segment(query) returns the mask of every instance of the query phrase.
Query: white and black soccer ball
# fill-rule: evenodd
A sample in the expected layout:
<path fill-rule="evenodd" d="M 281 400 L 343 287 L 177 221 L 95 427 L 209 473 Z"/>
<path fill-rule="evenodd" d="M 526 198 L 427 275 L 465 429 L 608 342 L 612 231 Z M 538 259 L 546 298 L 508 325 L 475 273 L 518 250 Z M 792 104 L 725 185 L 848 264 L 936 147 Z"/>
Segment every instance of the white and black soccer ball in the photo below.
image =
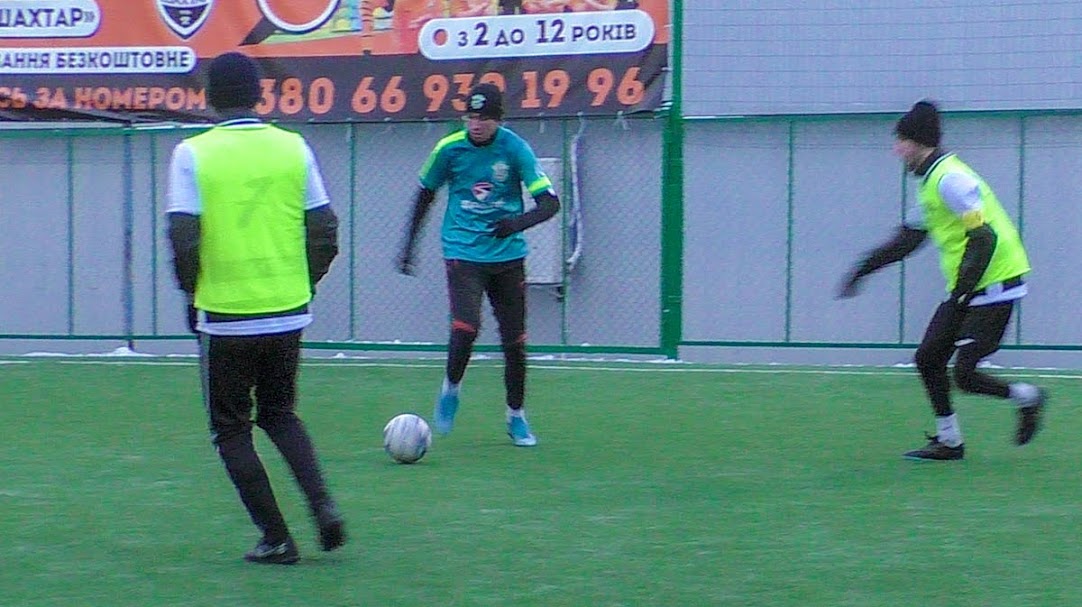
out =
<path fill-rule="evenodd" d="M 391 458 L 400 463 L 411 464 L 420 460 L 431 446 L 432 436 L 430 427 L 422 417 L 411 413 L 403 413 L 392 418 L 385 426 L 383 432 L 383 441 L 384 449 Z"/>

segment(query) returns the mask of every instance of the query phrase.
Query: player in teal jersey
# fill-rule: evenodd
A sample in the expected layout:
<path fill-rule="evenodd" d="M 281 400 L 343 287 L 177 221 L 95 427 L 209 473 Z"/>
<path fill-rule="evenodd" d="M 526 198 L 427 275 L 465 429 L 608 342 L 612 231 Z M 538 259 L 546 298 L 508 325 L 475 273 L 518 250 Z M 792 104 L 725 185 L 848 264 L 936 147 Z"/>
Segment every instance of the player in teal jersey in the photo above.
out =
<path fill-rule="evenodd" d="M 466 128 L 439 141 L 420 170 L 420 184 L 414 203 L 406 239 L 397 261 L 400 273 L 413 276 L 415 242 L 438 189 L 447 184 L 448 201 L 441 232 L 452 320 L 445 378 L 435 405 L 434 425 L 438 434 L 450 433 L 459 402 L 459 390 L 480 326 L 482 297 L 487 294 L 497 320 L 505 364 L 504 373 L 507 401 L 507 431 L 515 446 L 537 445 L 525 416 L 525 261 L 528 246 L 521 232 L 554 216 L 561 208 L 549 178 L 545 175 L 527 141 L 501 125 L 504 103 L 499 88 L 487 83 L 474 86 L 469 95 Z M 526 213 L 522 197 L 523 183 L 538 205 Z"/>

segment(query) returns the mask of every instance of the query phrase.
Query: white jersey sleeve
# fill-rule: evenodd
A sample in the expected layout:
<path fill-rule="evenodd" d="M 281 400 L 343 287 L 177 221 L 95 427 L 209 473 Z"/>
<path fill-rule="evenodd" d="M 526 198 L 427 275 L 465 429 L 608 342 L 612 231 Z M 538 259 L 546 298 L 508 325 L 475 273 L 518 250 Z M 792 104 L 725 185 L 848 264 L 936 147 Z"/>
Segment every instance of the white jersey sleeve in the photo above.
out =
<path fill-rule="evenodd" d="M 963 217 L 973 212 L 978 212 L 982 210 L 982 206 L 979 182 L 971 175 L 961 172 L 951 172 L 943 176 L 938 185 L 939 194 L 950 209 L 959 217 Z"/>
<path fill-rule="evenodd" d="M 328 195 L 318 162 L 313 151 L 306 141 L 304 144 L 304 151 L 306 159 L 307 175 L 305 201 L 305 210 L 311 210 L 329 204 L 330 200 Z"/>
<path fill-rule="evenodd" d="M 169 170 L 169 176 L 166 213 L 182 213 L 194 215 L 200 215 L 202 211 L 200 198 L 195 173 L 195 158 L 190 146 L 181 141 L 174 149 Z"/>

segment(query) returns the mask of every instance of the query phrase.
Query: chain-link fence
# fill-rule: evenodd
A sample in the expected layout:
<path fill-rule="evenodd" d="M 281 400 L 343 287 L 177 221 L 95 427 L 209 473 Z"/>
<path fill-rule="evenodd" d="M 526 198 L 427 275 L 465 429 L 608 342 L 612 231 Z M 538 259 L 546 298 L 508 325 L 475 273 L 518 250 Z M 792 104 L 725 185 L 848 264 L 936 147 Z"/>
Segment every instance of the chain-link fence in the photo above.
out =
<path fill-rule="evenodd" d="M 905 350 L 904 361 L 921 339 L 931 314 L 946 295 L 935 249 L 930 243 L 907 259 L 864 280 L 861 297 L 839 301 L 835 296 L 842 277 L 870 250 L 886 241 L 913 212 L 920 183 L 891 151 L 896 114 L 832 116 L 790 116 L 687 120 L 684 151 L 685 189 L 685 226 L 682 350 L 731 349 L 736 360 L 867 361 L 871 356 L 854 354 L 852 350 Z M 1064 364 L 1056 353 L 1082 352 L 1082 326 L 1070 297 L 1082 284 L 1073 268 L 1082 248 L 1077 236 L 1080 215 L 1064 205 L 1082 186 L 1082 162 L 1073 151 L 1082 146 L 1082 112 L 944 112 L 944 146 L 974 168 L 990 186 L 1022 236 L 1032 270 L 1025 278 L 1030 294 L 1019 303 L 1003 341 L 1003 349 L 1047 353 L 1013 361 L 1017 364 Z M 782 358 L 777 352 L 807 348 L 809 356 Z M 767 355 L 748 354 L 753 347 Z"/>
<path fill-rule="evenodd" d="M 175 144 L 198 131 L 176 128 L 0 131 L 0 148 L 6 169 L 0 177 L 0 275 L 11 288 L 0 302 L 0 338 L 167 339 L 185 337 L 182 298 L 173 283 L 164 223 L 170 153 Z M 533 350 L 657 351 L 659 343 L 659 293 L 662 121 L 654 118 L 525 120 L 507 125 L 524 137 L 549 169 L 563 204 L 561 215 L 527 235 L 531 243 L 528 329 Z M 404 277 L 395 272 L 394 260 L 408 220 L 420 166 L 436 142 L 459 123 L 291 125 L 308 139 L 316 154 L 340 225 L 340 255 L 321 284 L 313 306 L 316 320 L 305 334 L 310 345 L 370 349 L 442 349 L 449 326 L 439 239 L 445 196 L 439 195 L 418 248 L 418 276 Z M 486 306 L 481 349 L 498 341 L 494 322 Z"/>
<path fill-rule="evenodd" d="M 892 116 L 685 120 L 682 156 L 662 153 L 673 143 L 670 121 L 657 118 L 521 121 L 508 125 L 526 138 L 549 169 L 564 204 L 561 215 L 530 235 L 534 248 L 528 327 L 532 352 L 669 353 L 672 334 L 680 347 L 910 347 L 942 290 L 930 252 L 870 279 L 868 296 L 840 304 L 833 299 L 834 284 L 853 260 L 887 234 L 913 202 L 913 188 L 889 150 Z M 8 286 L 0 302 L 0 338 L 14 338 L 186 340 L 182 298 L 173 283 L 163 223 L 170 152 L 192 129 L 0 130 L 0 279 Z M 393 267 L 417 185 L 417 171 L 435 143 L 457 123 L 301 125 L 317 154 L 340 223 L 341 252 L 314 301 L 316 321 L 305 334 L 310 346 L 378 350 L 440 350 L 446 342 L 448 318 L 439 236 L 443 197 L 432 211 L 420 244 L 417 277 L 400 276 Z M 1069 267 L 1078 246 L 1061 195 L 1076 189 L 1076 156 L 1062 153 L 1082 142 L 1082 121 L 1076 116 L 1023 114 L 950 116 L 949 143 L 985 175 L 1022 231 L 1034 269 L 1028 281 L 1035 296 L 1027 298 L 1006 338 L 1007 348 L 1079 350 L 1081 330 L 1067 308 L 1076 284 Z M 487 309 L 479 347 L 493 349 L 498 337 Z M 661 179 L 666 162 L 686 180 L 674 193 Z M 664 332 L 673 312 L 682 317 Z M 683 284 L 663 284 L 675 275 Z"/>

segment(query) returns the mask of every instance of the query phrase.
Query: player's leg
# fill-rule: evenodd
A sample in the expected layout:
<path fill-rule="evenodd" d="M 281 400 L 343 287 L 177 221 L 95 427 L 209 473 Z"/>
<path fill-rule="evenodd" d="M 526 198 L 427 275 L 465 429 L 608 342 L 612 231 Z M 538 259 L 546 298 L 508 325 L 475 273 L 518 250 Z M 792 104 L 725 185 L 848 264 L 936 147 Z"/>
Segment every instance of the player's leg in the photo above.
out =
<path fill-rule="evenodd" d="M 319 531 L 321 547 L 325 550 L 334 550 L 345 543 L 344 523 L 327 489 L 314 446 L 304 424 L 295 413 L 296 401 L 296 380 L 299 361 L 301 330 L 261 337 L 263 351 L 257 362 L 255 389 L 257 411 L 256 422 L 267 434 L 285 459 L 304 494 Z"/>
<path fill-rule="evenodd" d="M 486 282 L 486 290 L 498 324 L 504 358 L 504 376 L 506 393 L 508 434 L 516 446 L 534 446 L 537 442 L 529 427 L 525 414 L 526 348 L 526 294 L 524 260 L 517 260 L 499 266 Z"/>
<path fill-rule="evenodd" d="M 446 374 L 435 406 L 434 417 L 434 427 L 438 434 L 447 434 L 452 430 L 455 416 L 459 405 L 460 384 L 467 368 L 480 327 L 483 286 L 482 265 L 458 260 L 446 260 L 446 266 L 451 327 L 446 366 Z"/>
<path fill-rule="evenodd" d="M 943 302 L 937 309 L 927 328 L 915 355 L 915 361 L 927 394 L 934 410 L 937 431 L 926 446 L 906 453 L 906 458 L 924 460 L 939 460 L 962 459 L 964 452 L 963 439 L 957 417 L 951 405 L 950 394 L 950 381 L 947 369 L 948 363 L 955 350 L 955 342 L 965 313 L 957 310 L 952 302 Z"/>
<path fill-rule="evenodd" d="M 521 409 L 524 405 L 526 369 L 525 359 L 526 343 L 526 332 L 525 328 L 526 314 L 524 263 L 521 260 L 502 265 L 486 282 L 486 291 L 498 324 L 502 350 L 505 358 L 505 376 L 506 402 L 511 409 Z"/>
<path fill-rule="evenodd" d="M 244 558 L 257 562 L 289 564 L 297 561 L 299 556 L 276 500 L 265 469 L 253 445 L 251 429 L 251 390 L 255 383 L 255 359 L 257 355 L 258 337 L 231 337 L 200 334 L 201 371 L 204 399 L 209 415 L 213 442 L 231 480 L 252 521 L 262 532 L 261 542 Z"/>
<path fill-rule="evenodd" d="M 955 382 L 958 388 L 966 392 L 1008 398 L 1010 393 L 1008 384 L 991 375 L 977 371 L 977 364 L 984 358 L 998 350 L 1012 311 L 1013 302 L 995 304 L 969 308 L 957 338 L 958 351 L 955 362 L 954 373 Z"/>
<path fill-rule="evenodd" d="M 1014 441 L 1021 446 L 1028 443 L 1037 432 L 1045 398 L 1045 392 L 1036 386 L 1022 382 L 1009 383 L 977 370 L 977 364 L 984 358 L 998 350 L 1014 307 L 1014 301 L 970 308 L 967 314 L 958 338 L 959 347 L 954 372 L 957 386 L 968 392 L 1013 399 L 1018 407 L 1018 421 Z"/>

